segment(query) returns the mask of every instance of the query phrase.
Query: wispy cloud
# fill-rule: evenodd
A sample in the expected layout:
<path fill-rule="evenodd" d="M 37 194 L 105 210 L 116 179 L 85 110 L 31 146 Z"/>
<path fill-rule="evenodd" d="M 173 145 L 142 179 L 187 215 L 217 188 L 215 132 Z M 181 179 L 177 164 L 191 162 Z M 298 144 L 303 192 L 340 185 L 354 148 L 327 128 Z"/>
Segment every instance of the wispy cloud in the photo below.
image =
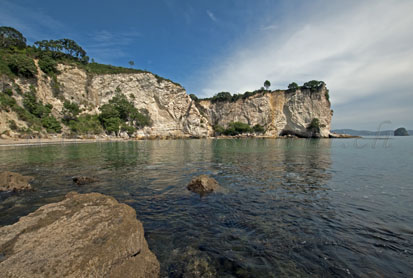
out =
<path fill-rule="evenodd" d="M 209 10 L 206 10 L 206 12 L 209 17 L 212 21 L 217 22 L 218 20 L 214 14 L 214 13 Z"/>
<path fill-rule="evenodd" d="M 16 4 L 14 1 L 2 0 L 0 3 L 0 25 L 11 26 L 21 31 L 27 38 L 31 42 L 43 39 L 47 39 L 60 33 L 65 30 L 65 26 L 58 20 L 45 13 L 40 9 L 33 10 L 21 5 Z"/>
<path fill-rule="evenodd" d="M 218 64 L 214 64 L 204 77 L 202 94 L 206 97 L 221 91 L 243 92 L 261 87 L 264 80 L 269 79 L 275 88 L 285 88 L 292 80 L 300 83 L 313 79 L 325 80 L 330 90 L 333 104 L 342 108 L 359 100 L 366 102 L 375 100 L 375 107 L 386 109 L 383 93 L 402 96 L 400 104 L 407 102 L 413 103 L 413 78 L 413 28 L 413 17 L 409 16 L 413 8 L 413 1 L 390 0 L 388 1 L 371 1 L 328 4 L 323 2 L 323 10 L 316 4 L 312 10 L 301 11 L 305 16 L 295 16 L 294 19 L 279 23 L 279 28 L 268 26 L 263 28 L 261 33 L 245 41 L 226 57 L 221 57 Z M 335 119 L 344 116 L 345 108 L 335 114 Z M 394 111 L 389 109 L 388 117 L 393 117 Z M 413 106 L 409 112 L 413 113 Z"/>

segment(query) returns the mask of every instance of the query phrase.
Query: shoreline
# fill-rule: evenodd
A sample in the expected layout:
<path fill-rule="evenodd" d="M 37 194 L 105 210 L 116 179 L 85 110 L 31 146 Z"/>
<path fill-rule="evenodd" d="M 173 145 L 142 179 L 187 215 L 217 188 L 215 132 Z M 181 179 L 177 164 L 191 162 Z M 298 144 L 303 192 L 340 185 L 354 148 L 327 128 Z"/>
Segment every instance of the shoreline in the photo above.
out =
<path fill-rule="evenodd" d="M 6 139 L 0 138 L 0 147 L 27 146 L 34 146 L 51 145 L 66 144 L 89 143 L 119 142 L 139 141 L 152 140 L 175 140 L 208 139 L 218 140 L 229 139 L 245 139 L 249 138 L 266 139 L 315 139 L 313 138 L 285 137 L 263 136 L 219 136 L 215 137 L 206 137 L 202 138 L 188 137 L 158 137 L 136 138 L 122 138 L 118 137 L 94 138 L 38 138 L 26 139 L 14 138 Z M 364 138 L 359 136 L 347 136 L 345 137 L 336 137 L 316 138 L 319 139 L 345 139 Z"/>

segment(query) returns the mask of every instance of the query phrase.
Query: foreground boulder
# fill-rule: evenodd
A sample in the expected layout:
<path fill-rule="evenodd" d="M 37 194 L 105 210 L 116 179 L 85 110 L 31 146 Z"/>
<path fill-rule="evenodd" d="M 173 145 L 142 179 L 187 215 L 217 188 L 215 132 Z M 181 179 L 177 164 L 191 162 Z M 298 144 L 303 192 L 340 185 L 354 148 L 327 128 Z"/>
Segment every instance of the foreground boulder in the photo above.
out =
<path fill-rule="evenodd" d="M 200 176 L 193 178 L 189 184 L 188 183 L 187 189 L 193 192 L 195 192 L 201 195 L 215 191 L 219 188 L 219 185 L 217 181 L 213 178 L 206 175 L 200 175 Z"/>
<path fill-rule="evenodd" d="M 114 198 L 97 193 L 81 194 L 69 193 L 63 201 L 42 206 L 34 212 L 20 219 L 16 224 L 0 227 L 0 269 L 1 277 L 147 277 L 159 277 L 160 266 L 155 256 L 148 248 L 142 225 L 136 218 L 135 210 L 127 205 L 118 203 Z"/>
<path fill-rule="evenodd" d="M 91 177 L 83 176 L 77 176 L 72 178 L 73 182 L 80 186 L 83 185 L 89 184 L 91 183 L 98 182 L 99 180 L 95 178 Z"/>
<path fill-rule="evenodd" d="M 24 176 L 20 174 L 7 171 L 0 173 L 0 191 L 12 191 L 14 192 L 26 190 L 31 190 L 32 188 L 30 184 L 28 183 L 34 178 L 30 176 Z"/>

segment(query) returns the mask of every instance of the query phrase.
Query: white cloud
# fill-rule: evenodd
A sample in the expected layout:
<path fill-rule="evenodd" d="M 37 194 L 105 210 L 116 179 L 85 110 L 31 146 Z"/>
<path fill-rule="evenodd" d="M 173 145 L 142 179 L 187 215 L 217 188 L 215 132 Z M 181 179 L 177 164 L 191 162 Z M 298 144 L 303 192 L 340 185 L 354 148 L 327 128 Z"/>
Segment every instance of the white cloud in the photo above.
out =
<path fill-rule="evenodd" d="M 218 21 L 214 14 L 214 13 L 209 10 L 206 11 L 206 12 L 209 17 L 212 21 L 217 22 Z"/>
<path fill-rule="evenodd" d="M 336 5 L 331 2 L 322 2 L 323 6 L 315 5 L 312 10 L 301 11 L 301 15 L 277 23 L 277 29 L 269 25 L 261 29 L 259 34 L 243 42 L 227 56 L 222 58 L 207 71 L 201 91 L 203 96 L 209 96 L 220 91 L 243 92 L 261 87 L 264 80 L 269 79 L 275 88 L 285 88 L 291 80 L 301 83 L 313 79 L 325 80 L 329 88 L 331 99 L 334 105 L 345 105 L 358 99 L 372 97 L 386 90 L 390 94 L 402 94 L 406 97 L 411 97 L 413 88 L 413 18 L 410 13 L 413 9 L 413 1 L 389 0 L 387 1 L 367 1 Z M 389 109 L 389 115 L 397 112 Z"/>

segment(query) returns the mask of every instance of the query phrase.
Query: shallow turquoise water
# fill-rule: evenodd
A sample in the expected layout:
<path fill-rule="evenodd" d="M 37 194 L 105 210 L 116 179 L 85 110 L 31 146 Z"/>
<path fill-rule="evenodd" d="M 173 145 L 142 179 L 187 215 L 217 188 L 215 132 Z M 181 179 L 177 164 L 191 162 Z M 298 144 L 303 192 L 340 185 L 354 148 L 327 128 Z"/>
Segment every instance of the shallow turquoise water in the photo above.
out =
<path fill-rule="evenodd" d="M 178 277 L 195 269 L 222 277 L 413 277 L 413 137 L 390 137 L 390 139 L 381 138 L 322 140 L 287 139 L 188 140 L 121 142 L 18 147 L 0 147 L 0 170 L 9 170 L 36 177 L 33 185 L 36 191 L 14 195 L 1 193 L 0 198 L 0 225 L 10 224 L 44 204 L 61 200 L 68 191 L 90 192 L 94 191 L 111 195 L 135 208 L 139 219 L 143 222 L 148 243 L 161 262 L 162 277 Z M 217 179 L 224 190 L 201 198 L 185 189 L 192 176 L 207 173 Z M 73 175 L 97 176 L 102 181 L 79 188 L 70 181 Z"/>

